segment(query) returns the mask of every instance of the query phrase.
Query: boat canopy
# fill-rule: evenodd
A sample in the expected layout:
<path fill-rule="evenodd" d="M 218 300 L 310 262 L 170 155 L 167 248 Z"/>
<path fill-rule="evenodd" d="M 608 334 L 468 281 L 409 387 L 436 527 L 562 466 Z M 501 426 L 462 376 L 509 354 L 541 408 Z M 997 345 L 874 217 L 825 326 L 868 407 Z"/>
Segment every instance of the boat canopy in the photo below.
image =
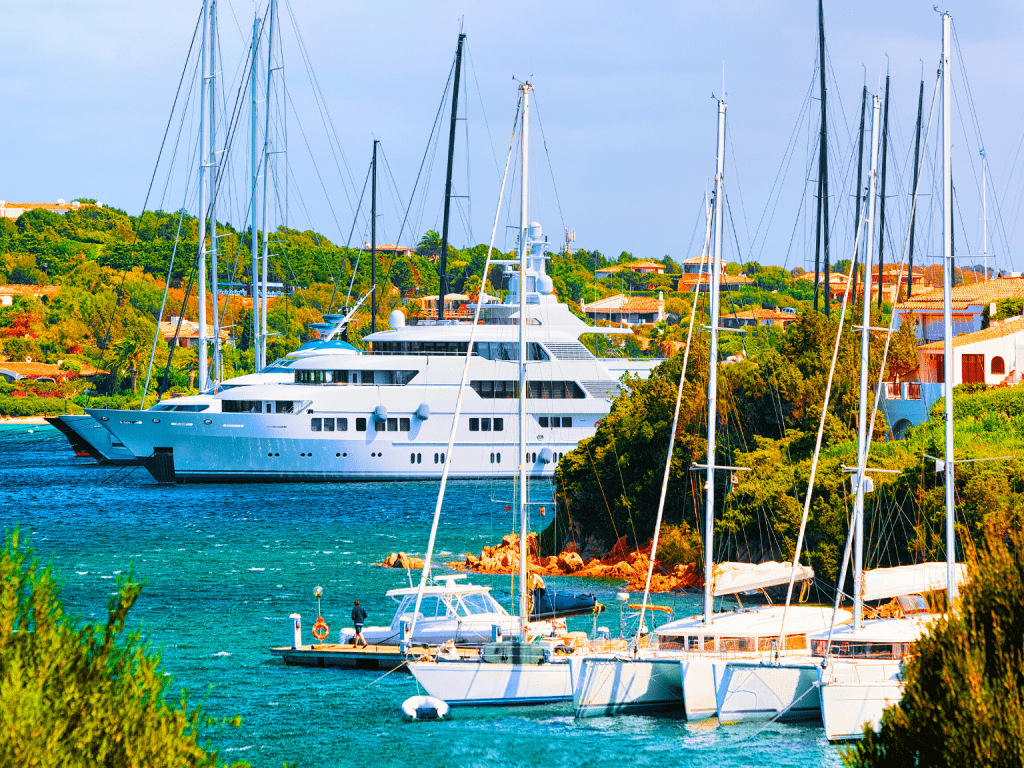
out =
<path fill-rule="evenodd" d="M 712 573 L 714 597 L 770 587 L 789 583 L 793 570 L 793 563 L 782 563 L 774 561 L 768 561 L 760 564 L 733 562 L 724 562 L 715 565 Z M 809 566 L 797 565 L 796 570 L 796 582 L 814 579 L 814 570 Z"/>
<path fill-rule="evenodd" d="M 921 564 L 874 569 L 865 572 L 863 576 L 863 599 L 869 601 L 886 599 L 902 595 L 947 589 L 947 564 L 943 562 L 927 562 Z M 966 580 L 966 566 L 958 563 L 953 570 L 958 587 Z"/>

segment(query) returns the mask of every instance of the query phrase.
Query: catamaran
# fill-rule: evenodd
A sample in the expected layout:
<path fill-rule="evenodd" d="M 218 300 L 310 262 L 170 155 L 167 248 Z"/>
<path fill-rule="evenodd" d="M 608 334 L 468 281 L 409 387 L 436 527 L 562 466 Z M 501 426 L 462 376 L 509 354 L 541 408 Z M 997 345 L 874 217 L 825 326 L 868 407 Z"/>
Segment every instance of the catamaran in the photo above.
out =
<path fill-rule="evenodd" d="M 719 288 L 721 283 L 725 123 L 726 105 L 723 99 L 718 104 L 718 146 L 714 222 L 714 254 L 710 284 L 710 360 L 708 382 L 708 435 L 706 464 L 693 467 L 707 472 L 705 515 L 704 612 L 700 615 L 671 622 L 653 630 L 654 641 L 649 648 L 641 648 L 640 633 L 627 652 L 612 655 L 592 654 L 582 659 L 580 675 L 573 692 L 577 717 L 672 710 L 690 719 L 709 717 L 717 711 L 716 686 L 726 662 L 737 655 L 753 656 L 776 648 L 785 611 L 782 606 L 765 606 L 714 613 L 714 599 L 787 583 L 814 579 L 813 568 L 789 563 L 713 563 L 713 540 L 715 497 L 714 471 L 743 469 L 716 464 L 717 385 L 717 358 L 719 323 Z M 828 627 L 832 610 L 818 606 L 798 606 L 789 609 L 792 625 L 784 640 L 786 649 L 808 649 L 808 634 Z M 675 432 L 672 428 L 656 528 L 660 527 Z M 678 401 L 683 394 L 681 379 L 674 419 L 678 420 Z M 657 532 L 652 543 L 652 568 L 657 544 Z"/>

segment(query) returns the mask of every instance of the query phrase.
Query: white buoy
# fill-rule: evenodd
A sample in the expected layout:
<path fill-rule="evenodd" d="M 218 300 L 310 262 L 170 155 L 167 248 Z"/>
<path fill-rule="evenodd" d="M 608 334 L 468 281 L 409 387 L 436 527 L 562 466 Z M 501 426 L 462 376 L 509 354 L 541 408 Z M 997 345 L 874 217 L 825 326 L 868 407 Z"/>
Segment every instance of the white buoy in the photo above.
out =
<path fill-rule="evenodd" d="M 300 648 L 302 644 L 301 621 L 301 616 L 297 613 L 292 613 L 289 617 L 289 624 L 292 634 L 292 648 Z"/>
<path fill-rule="evenodd" d="M 440 699 L 432 696 L 418 695 L 409 698 L 402 703 L 401 708 L 404 717 L 407 721 L 418 720 L 442 720 L 447 718 L 450 710 L 449 704 Z"/>

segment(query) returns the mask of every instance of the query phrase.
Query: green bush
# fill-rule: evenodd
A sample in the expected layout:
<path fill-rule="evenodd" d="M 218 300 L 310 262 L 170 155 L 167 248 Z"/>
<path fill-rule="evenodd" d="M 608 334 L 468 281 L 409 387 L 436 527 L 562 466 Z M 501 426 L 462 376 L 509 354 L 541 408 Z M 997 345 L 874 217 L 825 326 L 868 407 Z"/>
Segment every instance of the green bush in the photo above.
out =
<path fill-rule="evenodd" d="M 217 766 L 217 754 L 198 745 L 198 730 L 214 723 L 197 708 L 189 708 L 183 694 L 180 702 L 168 703 L 171 681 L 159 667 L 159 657 L 142 638 L 139 630 L 124 634 L 126 618 L 143 588 L 129 578 L 119 582 L 117 594 L 109 598 L 107 620 L 83 625 L 64 612 L 60 599 L 60 584 L 51 568 L 39 566 L 17 530 L 7 536 L 0 558 L 0 702 L 0 764 L 12 766 Z M 240 725 L 237 717 L 230 724 Z"/>
<path fill-rule="evenodd" d="M 868 768 L 887 766 L 1020 766 L 1024 761 L 1024 596 L 1024 536 L 1019 532 L 1010 535 L 1008 543 L 994 536 L 972 570 L 972 581 L 965 586 L 958 612 L 936 622 L 916 646 L 917 656 L 906 667 L 906 686 L 901 703 L 885 711 L 878 734 L 867 728 L 864 740 L 845 753 L 846 765 Z"/>

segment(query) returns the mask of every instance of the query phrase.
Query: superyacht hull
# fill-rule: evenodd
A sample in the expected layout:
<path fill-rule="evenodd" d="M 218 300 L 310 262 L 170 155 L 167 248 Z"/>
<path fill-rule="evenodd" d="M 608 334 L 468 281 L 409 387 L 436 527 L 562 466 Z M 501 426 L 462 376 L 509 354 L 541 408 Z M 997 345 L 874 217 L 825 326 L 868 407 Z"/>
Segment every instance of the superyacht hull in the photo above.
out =
<path fill-rule="evenodd" d="M 82 457 L 89 456 L 103 464 L 123 465 L 136 463 L 135 455 L 113 438 L 112 434 L 97 421 L 88 415 L 65 415 L 57 417 L 50 417 L 45 420 L 68 438 L 69 442 L 77 455 Z"/>

